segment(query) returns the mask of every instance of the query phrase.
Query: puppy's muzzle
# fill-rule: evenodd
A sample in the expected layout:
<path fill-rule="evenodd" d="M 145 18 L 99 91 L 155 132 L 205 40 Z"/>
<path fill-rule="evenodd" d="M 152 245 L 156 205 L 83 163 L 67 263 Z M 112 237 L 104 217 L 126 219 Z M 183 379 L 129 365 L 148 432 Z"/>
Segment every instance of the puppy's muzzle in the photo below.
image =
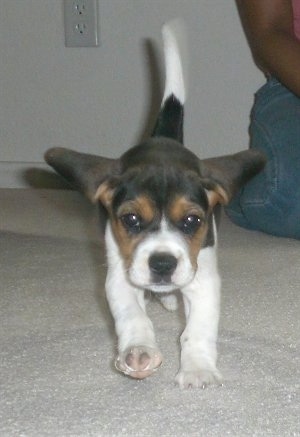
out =
<path fill-rule="evenodd" d="M 149 259 L 149 267 L 151 272 L 152 280 L 153 282 L 158 284 L 161 283 L 167 283 L 171 282 L 171 277 L 175 270 L 177 266 L 177 261 L 176 257 L 168 253 L 160 252 L 162 253 L 158 252 L 151 255 Z"/>

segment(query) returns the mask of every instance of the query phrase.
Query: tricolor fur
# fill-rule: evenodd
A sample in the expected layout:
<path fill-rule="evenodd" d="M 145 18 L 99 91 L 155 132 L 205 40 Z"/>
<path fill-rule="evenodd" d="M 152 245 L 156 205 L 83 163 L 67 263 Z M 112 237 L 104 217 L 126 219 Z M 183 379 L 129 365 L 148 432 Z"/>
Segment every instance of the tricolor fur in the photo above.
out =
<path fill-rule="evenodd" d="M 149 289 L 159 297 L 166 308 L 173 310 L 177 306 L 175 291 L 180 289 L 183 295 L 186 317 L 186 327 L 181 338 L 181 364 L 176 379 L 181 387 L 203 387 L 208 383 L 221 380 L 216 365 L 217 354 L 216 347 L 219 313 L 220 282 L 216 256 L 218 214 L 220 205 L 228 203 L 237 190 L 264 167 L 265 159 L 258 151 L 248 150 L 232 155 L 200 161 L 196 155 L 183 146 L 183 116 L 186 93 L 180 46 L 182 30 L 178 21 L 173 21 L 163 27 L 163 33 L 166 67 L 166 83 L 162 104 L 152 136 L 149 140 L 128 150 L 118 160 L 84 154 L 61 148 L 50 149 L 46 154 L 46 160 L 52 167 L 95 202 L 105 208 L 108 218 L 106 229 L 106 238 L 108 269 L 106 284 L 107 297 L 114 320 L 118 339 L 118 353 L 115 363 L 118 370 L 135 378 L 144 378 L 152 374 L 162 363 L 162 355 L 157 346 L 152 324 L 146 313 L 144 291 Z"/>

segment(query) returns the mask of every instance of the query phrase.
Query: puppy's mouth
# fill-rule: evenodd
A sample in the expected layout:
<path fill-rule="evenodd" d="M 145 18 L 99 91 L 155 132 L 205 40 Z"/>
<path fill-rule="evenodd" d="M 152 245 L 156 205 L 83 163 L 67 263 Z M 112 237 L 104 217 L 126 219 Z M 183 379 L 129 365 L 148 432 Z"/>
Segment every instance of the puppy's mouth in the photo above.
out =
<path fill-rule="evenodd" d="M 153 292 L 158 293 L 166 293 L 173 292 L 187 285 L 193 280 L 194 276 L 194 274 L 187 278 L 186 277 L 186 281 L 179 283 L 171 281 L 173 280 L 169 277 L 152 277 L 152 280 L 145 288 Z"/>
<path fill-rule="evenodd" d="M 157 281 L 146 282 L 136 281 L 131 279 L 131 283 L 139 288 L 141 288 L 145 290 L 148 290 L 155 293 L 166 293 L 173 292 L 186 286 L 193 280 L 194 276 L 195 275 L 191 275 L 191 277 L 187 278 L 185 282 L 180 283 L 176 283 L 168 281 L 164 279 Z"/>
<path fill-rule="evenodd" d="M 179 288 L 178 287 L 178 286 L 170 282 L 163 279 L 160 280 L 160 281 L 152 283 L 147 286 L 147 289 L 153 292 L 160 293 L 167 292 L 171 292 Z"/>

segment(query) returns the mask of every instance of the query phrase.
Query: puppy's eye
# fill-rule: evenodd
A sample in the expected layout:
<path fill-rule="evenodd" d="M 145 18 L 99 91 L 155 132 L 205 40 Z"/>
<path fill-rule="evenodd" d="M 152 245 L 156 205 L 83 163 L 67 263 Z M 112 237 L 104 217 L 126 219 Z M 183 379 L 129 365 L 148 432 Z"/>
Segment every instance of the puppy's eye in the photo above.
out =
<path fill-rule="evenodd" d="M 141 222 L 140 218 L 137 214 L 131 213 L 130 213 L 123 215 L 121 218 L 121 220 L 126 229 L 130 231 L 131 232 L 137 233 L 140 232 L 141 228 Z"/>
<path fill-rule="evenodd" d="M 186 234 L 191 235 L 195 233 L 201 225 L 202 223 L 202 221 L 200 217 L 196 215 L 191 215 L 184 217 L 180 224 L 180 227 L 183 233 L 184 232 Z"/>

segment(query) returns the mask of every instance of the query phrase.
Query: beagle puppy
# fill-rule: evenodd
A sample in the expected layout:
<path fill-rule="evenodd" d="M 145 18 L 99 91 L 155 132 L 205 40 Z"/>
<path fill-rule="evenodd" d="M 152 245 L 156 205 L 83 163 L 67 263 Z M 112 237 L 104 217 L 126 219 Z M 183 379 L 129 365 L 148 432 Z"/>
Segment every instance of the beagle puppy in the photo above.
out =
<path fill-rule="evenodd" d="M 177 289 L 182 293 L 186 318 L 186 326 L 181 336 L 181 363 L 175 379 L 181 388 L 202 387 L 222 379 L 216 366 L 217 354 L 216 346 L 219 315 L 220 281 L 217 265 L 217 230 L 221 205 L 226 205 L 237 191 L 265 166 L 265 157 L 258 151 L 248 150 L 235 154 L 216 158 L 201 160 L 183 145 L 183 120 L 186 92 L 181 51 L 184 36 L 182 26 L 177 19 L 164 25 L 162 30 L 164 45 L 166 76 L 165 89 L 159 114 L 151 137 L 146 141 L 129 149 L 118 160 L 81 153 L 63 148 L 53 148 L 46 151 L 45 161 L 74 186 L 105 210 L 107 219 L 105 233 L 108 268 L 106 282 L 106 292 L 118 339 L 118 350 L 115 365 L 118 370 L 133 378 L 143 379 L 154 373 L 162 363 L 162 355 L 157 345 L 153 325 L 146 312 L 145 291 L 153 291 L 167 309 L 175 310 L 177 306 Z"/>

